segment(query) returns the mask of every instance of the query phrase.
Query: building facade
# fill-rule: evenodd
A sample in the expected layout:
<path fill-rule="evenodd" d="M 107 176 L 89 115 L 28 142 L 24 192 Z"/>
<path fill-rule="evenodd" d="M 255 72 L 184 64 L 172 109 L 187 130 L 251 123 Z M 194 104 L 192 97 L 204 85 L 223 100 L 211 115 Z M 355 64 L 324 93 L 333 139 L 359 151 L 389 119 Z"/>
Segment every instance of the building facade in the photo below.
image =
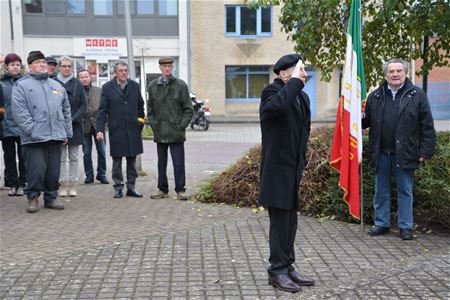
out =
<path fill-rule="evenodd" d="M 213 115 L 236 116 L 257 116 L 262 89 L 274 79 L 273 66 L 280 56 L 294 52 L 294 46 L 292 42 L 287 40 L 287 35 L 281 31 L 281 25 L 278 21 L 281 11 L 281 7 L 264 7 L 254 10 L 247 8 L 242 1 L 192 0 L 190 4 L 190 41 L 191 87 L 200 99 L 209 99 Z M 328 83 L 320 81 L 320 71 L 308 66 L 308 79 L 305 89 L 311 99 L 312 116 L 316 118 L 334 118 L 339 94 L 338 72 L 334 73 L 332 80 Z"/>
<path fill-rule="evenodd" d="M 0 1 L 1 30 L 0 53 L 15 52 L 25 58 L 30 51 L 39 49 L 46 55 L 51 55 L 57 58 L 64 55 L 74 58 L 77 69 L 87 68 L 92 74 L 94 84 L 100 86 L 111 78 L 114 63 L 120 60 L 127 60 L 126 31 L 124 12 L 124 0 L 12 0 L 10 1 Z M 174 0 L 129 0 L 132 20 L 133 36 L 133 48 L 136 70 L 136 80 L 140 83 L 143 94 L 145 94 L 145 87 L 149 81 L 159 75 L 158 58 L 162 56 L 170 55 L 176 58 L 175 69 L 176 75 L 187 80 L 188 61 L 187 52 L 187 2 Z"/>

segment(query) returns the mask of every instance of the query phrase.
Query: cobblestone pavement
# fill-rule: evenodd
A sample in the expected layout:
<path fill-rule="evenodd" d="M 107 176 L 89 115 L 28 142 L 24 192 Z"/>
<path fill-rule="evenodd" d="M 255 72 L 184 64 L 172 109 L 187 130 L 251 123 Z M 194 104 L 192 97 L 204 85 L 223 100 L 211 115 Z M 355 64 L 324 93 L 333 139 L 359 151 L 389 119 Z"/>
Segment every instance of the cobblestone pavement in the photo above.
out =
<path fill-rule="evenodd" d="M 267 212 L 254 213 L 250 209 L 178 201 L 173 198 L 152 201 L 147 196 L 155 190 L 156 162 L 153 143 L 146 141 L 142 164 L 147 176 L 140 177 L 136 187 L 145 195 L 142 199 L 125 198 L 118 200 L 112 199 L 112 187 L 100 184 L 80 185 L 78 197 L 65 200 L 66 210 L 60 212 L 42 209 L 36 214 L 26 214 L 26 200 L 22 197 L 8 197 L 6 190 L 0 190 L 0 299 L 337 299 L 450 299 L 450 236 L 418 233 L 413 241 L 401 241 L 396 231 L 388 235 L 375 238 L 360 235 L 359 225 L 300 216 L 296 242 L 297 268 L 303 273 L 316 278 L 316 285 L 296 294 L 278 292 L 267 284 L 268 232 Z M 259 139 L 257 126 L 214 125 L 211 132 L 189 132 L 186 146 L 188 185 L 192 192 L 201 180 L 224 169 Z"/>

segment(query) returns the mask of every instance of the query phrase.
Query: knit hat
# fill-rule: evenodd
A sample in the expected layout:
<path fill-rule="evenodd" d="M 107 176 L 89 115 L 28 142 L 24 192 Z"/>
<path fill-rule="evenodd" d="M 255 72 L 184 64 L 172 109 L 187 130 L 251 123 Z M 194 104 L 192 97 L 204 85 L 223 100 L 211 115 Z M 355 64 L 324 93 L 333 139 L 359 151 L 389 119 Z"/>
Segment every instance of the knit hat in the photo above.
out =
<path fill-rule="evenodd" d="M 37 50 L 35 51 L 31 51 L 28 56 L 27 59 L 27 63 L 30 64 L 34 62 L 35 60 L 42 59 L 46 59 L 44 55 L 41 51 Z"/>
<path fill-rule="evenodd" d="M 5 65 L 8 65 L 9 63 L 19 61 L 22 65 L 22 59 L 17 54 L 13 53 L 11 53 L 7 54 L 4 58 L 4 61 Z"/>

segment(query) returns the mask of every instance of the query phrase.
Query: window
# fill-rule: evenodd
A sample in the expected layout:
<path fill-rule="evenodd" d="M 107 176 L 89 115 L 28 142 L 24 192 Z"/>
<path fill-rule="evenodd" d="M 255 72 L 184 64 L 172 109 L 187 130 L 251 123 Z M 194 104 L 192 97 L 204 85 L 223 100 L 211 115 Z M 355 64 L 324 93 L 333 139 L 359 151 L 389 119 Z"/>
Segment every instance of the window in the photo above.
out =
<path fill-rule="evenodd" d="M 178 15 L 178 5 L 177 0 L 159 0 L 159 15 L 162 16 L 174 16 Z"/>
<path fill-rule="evenodd" d="M 269 66 L 226 66 L 225 70 L 226 92 L 226 102 L 249 102 L 260 101 L 261 93 L 265 86 L 269 84 L 270 76 Z"/>
<path fill-rule="evenodd" d="M 42 13 L 42 0 L 23 0 L 25 11 L 27 13 Z"/>
<path fill-rule="evenodd" d="M 265 7 L 261 7 L 257 10 L 249 8 L 245 6 L 225 6 L 225 14 L 226 26 L 225 24 L 226 35 L 237 36 L 267 36 L 271 35 L 271 6 Z"/>
<path fill-rule="evenodd" d="M 137 0 L 137 14 L 154 14 L 154 0 Z"/>
<path fill-rule="evenodd" d="M 111 16 L 112 14 L 113 7 L 112 2 L 112 0 L 95 0 L 94 2 L 93 0 L 94 10 L 94 15 L 102 16 Z"/>
<path fill-rule="evenodd" d="M 44 0 L 44 12 L 49 15 L 63 15 L 67 14 L 76 15 L 81 15 L 85 14 L 85 0 Z"/>
<path fill-rule="evenodd" d="M 117 5 L 117 15 L 124 15 L 124 1 L 129 1 L 130 5 L 131 14 L 134 15 L 145 15 L 154 14 L 154 0 L 136 0 L 132 1 L 128 0 L 118 0 Z"/>
<path fill-rule="evenodd" d="M 85 13 L 85 0 L 67 0 L 67 12 L 68 14 L 79 15 L 84 15 Z"/>

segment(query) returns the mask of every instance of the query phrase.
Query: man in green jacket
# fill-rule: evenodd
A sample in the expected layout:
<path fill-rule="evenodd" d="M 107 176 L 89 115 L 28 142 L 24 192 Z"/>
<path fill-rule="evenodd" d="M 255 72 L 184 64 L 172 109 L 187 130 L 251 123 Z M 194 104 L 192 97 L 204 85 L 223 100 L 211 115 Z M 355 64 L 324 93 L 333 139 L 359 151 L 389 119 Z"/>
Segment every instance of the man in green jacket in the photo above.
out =
<path fill-rule="evenodd" d="M 175 78 L 172 74 L 174 59 L 171 57 L 163 57 L 159 59 L 159 66 L 162 74 L 159 78 L 152 81 L 148 87 L 148 100 L 147 107 L 148 119 L 154 135 L 154 142 L 157 143 L 158 165 L 158 192 L 150 196 L 154 199 L 168 198 L 168 181 L 166 172 L 167 166 L 168 149 L 170 149 L 174 169 L 175 185 L 178 200 L 187 200 L 188 198 L 185 193 L 185 167 L 184 144 L 186 138 L 185 131 L 191 120 L 193 113 L 193 109 L 187 84 L 183 80 Z"/>

